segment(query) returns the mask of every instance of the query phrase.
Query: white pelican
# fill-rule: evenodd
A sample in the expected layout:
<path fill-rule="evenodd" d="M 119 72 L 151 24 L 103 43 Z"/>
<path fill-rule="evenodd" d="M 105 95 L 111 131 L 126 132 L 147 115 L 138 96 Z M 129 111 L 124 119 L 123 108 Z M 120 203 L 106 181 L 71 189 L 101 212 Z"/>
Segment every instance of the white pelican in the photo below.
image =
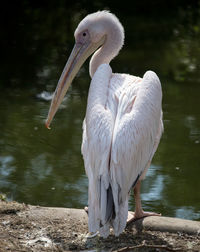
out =
<path fill-rule="evenodd" d="M 109 235 L 110 227 L 113 227 L 114 231 L 117 236 L 122 232 L 126 225 L 128 213 L 128 204 L 129 194 L 132 188 L 134 189 L 135 207 L 135 214 L 133 219 L 140 218 L 151 215 L 160 215 L 155 213 L 145 212 L 142 210 L 140 197 L 140 185 L 149 167 L 154 154 L 158 146 L 163 129 L 162 116 L 162 94 L 161 85 L 159 79 L 155 73 L 151 71 L 147 71 L 142 78 L 126 74 L 119 74 L 113 73 L 109 63 L 118 53 L 122 47 L 124 42 L 124 31 L 123 27 L 116 16 L 106 11 L 99 11 L 85 17 L 80 23 L 75 31 L 75 45 L 57 85 L 46 122 L 47 129 L 48 128 L 62 100 L 75 76 L 86 59 L 93 53 L 94 53 L 90 61 L 90 75 L 92 79 L 89 90 L 86 114 L 83 124 L 83 128 L 82 151 L 86 173 L 89 180 L 88 198 L 89 232 L 95 232 L 99 231 L 101 236 L 106 237 Z"/>

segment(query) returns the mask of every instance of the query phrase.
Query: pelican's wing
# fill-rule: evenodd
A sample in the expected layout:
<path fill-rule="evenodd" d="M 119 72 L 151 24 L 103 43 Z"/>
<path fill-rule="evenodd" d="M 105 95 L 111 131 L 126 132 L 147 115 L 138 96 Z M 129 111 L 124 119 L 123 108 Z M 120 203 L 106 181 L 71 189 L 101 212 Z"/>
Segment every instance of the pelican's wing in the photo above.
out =
<path fill-rule="evenodd" d="M 110 168 L 111 170 L 112 186 L 115 205 L 116 215 L 123 212 L 121 208 L 123 204 L 127 204 L 128 200 L 127 200 L 129 191 L 139 178 L 147 169 L 158 145 L 162 131 L 162 112 L 161 108 L 162 94 L 160 81 L 154 72 L 148 71 L 140 82 L 134 83 L 131 85 L 124 83 L 122 91 L 119 97 L 118 109 L 113 134 L 111 156 L 111 164 Z M 121 232 L 126 224 L 126 217 L 119 215 L 118 219 L 122 218 L 121 222 L 113 223 L 117 234 Z M 123 206 L 126 210 L 128 206 Z"/>
<path fill-rule="evenodd" d="M 92 232 L 96 232 L 102 225 L 105 230 L 101 232 L 103 236 L 107 236 L 109 231 L 109 225 L 108 220 L 114 200 L 108 200 L 111 190 L 108 173 L 109 171 L 109 162 L 113 127 L 114 123 L 111 111 L 106 108 L 108 92 L 109 83 L 112 72 L 108 64 L 102 64 L 95 73 L 91 82 L 88 98 L 86 117 L 83 124 L 83 134 L 82 151 L 86 171 L 89 181 L 88 195 L 89 211 L 89 230 Z M 111 202 L 110 206 L 106 203 Z"/>

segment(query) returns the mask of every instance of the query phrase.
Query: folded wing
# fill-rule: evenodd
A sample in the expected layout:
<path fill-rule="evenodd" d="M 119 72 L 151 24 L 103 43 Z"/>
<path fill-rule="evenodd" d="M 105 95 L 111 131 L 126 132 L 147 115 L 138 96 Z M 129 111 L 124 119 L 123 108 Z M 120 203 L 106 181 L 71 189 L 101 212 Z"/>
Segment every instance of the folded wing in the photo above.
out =
<path fill-rule="evenodd" d="M 116 217 L 113 223 L 116 234 L 121 233 L 126 224 L 128 205 L 128 195 L 130 190 L 136 183 L 138 179 L 144 176 L 150 164 L 152 158 L 158 146 L 163 128 L 162 121 L 162 111 L 161 107 L 162 97 L 161 84 L 156 74 L 152 71 L 148 71 L 137 85 L 137 89 L 134 90 L 130 85 L 125 86 L 119 97 L 119 101 L 117 114 L 114 127 L 112 142 L 110 168 L 114 201 L 115 205 Z"/>

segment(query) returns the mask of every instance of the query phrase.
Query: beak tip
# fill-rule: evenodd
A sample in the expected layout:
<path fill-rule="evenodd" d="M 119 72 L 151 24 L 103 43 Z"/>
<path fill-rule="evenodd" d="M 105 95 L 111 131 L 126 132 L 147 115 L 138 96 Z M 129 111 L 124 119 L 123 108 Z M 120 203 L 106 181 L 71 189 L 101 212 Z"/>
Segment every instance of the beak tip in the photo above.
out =
<path fill-rule="evenodd" d="M 51 128 L 50 129 L 49 124 L 47 120 L 45 123 L 46 128 L 50 130 Z"/>

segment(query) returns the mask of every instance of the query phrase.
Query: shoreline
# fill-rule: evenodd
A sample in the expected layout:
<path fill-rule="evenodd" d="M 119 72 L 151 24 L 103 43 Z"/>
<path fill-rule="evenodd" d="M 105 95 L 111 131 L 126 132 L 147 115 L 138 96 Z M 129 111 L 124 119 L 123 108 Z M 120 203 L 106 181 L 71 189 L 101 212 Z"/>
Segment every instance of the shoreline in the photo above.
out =
<path fill-rule="evenodd" d="M 115 237 L 112 232 L 108 238 L 104 239 L 98 236 L 92 238 L 88 238 L 87 213 L 82 209 L 78 209 L 34 206 L 30 205 L 22 204 L 15 202 L 8 202 L 0 201 L 0 252 L 9 251 L 71 251 L 92 250 L 97 249 L 107 251 L 133 251 L 134 248 L 138 251 L 151 251 L 154 249 L 160 251 L 189 251 L 200 251 L 200 222 L 168 217 L 152 216 L 141 219 L 131 223 L 119 237 Z"/>

